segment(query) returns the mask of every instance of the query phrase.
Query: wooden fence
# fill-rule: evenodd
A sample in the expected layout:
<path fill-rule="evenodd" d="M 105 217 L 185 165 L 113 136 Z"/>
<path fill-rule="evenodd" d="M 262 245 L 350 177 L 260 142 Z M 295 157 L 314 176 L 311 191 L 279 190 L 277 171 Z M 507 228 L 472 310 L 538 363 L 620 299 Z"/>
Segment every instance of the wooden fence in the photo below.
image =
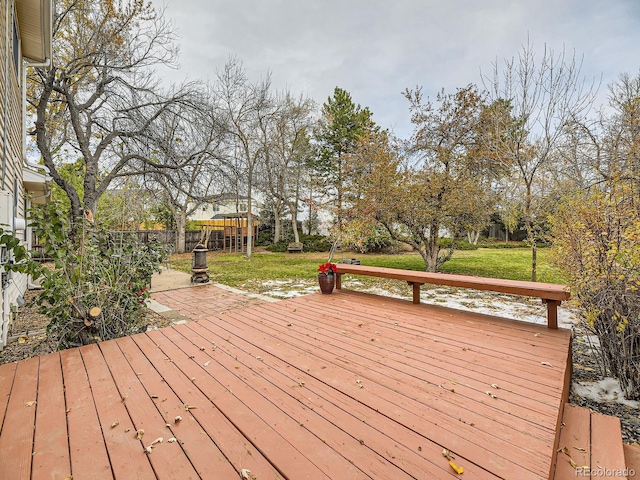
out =
<path fill-rule="evenodd" d="M 140 230 L 136 231 L 112 231 L 111 234 L 115 236 L 122 235 L 135 238 L 140 243 L 148 243 L 153 241 L 157 241 L 164 245 L 170 246 L 170 252 L 174 251 L 176 231 L 172 230 Z M 210 250 L 220 250 L 224 248 L 225 244 L 224 231 L 211 231 L 209 237 L 206 247 Z M 200 241 L 201 235 L 201 230 L 187 230 L 185 233 L 185 252 L 191 252 Z M 44 245 L 39 244 L 38 240 L 34 239 L 33 251 L 34 255 L 34 259 L 45 261 L 49 260 L 44 253 Z M 227 239 L 227 247 L 230 240 L 231 239 Z"/>
<path fill-rule="evenodd" d="M 165 245 L 169 245 L 173 248 L 175 244 L 176 234 L 175 230 L 142 230 L 138 231 L 118 232 L 114 233 L 124 233 L 137 236 L 137 241 L 141 243 L 147 243 L 151 241 L 157 241 Z M 224 232 L 220 231 L 211 231 L 209 237 L 206 248 L 210 250 L 221 250 L 224 245 Z M 201 237 L 201 230 L 187 230 L 185 233 L 185 252 L 191 252 L 200 241 Z"/>

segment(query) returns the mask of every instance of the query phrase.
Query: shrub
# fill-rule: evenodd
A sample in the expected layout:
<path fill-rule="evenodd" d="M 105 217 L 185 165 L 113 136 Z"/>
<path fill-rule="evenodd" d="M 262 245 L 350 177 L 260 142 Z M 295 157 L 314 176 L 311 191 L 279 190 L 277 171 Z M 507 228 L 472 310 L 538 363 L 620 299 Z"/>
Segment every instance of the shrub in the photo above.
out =
<path fill-rule="evenodd" d="M 141 324 L 142 310 L 149 295 L 151 277 L 168 252 L 159 242 L 140 244 L 129 235 L 115 235 L 97 227 L 87 221 L 78 227 L 77 233 L 71 237 L 68 224 L 54 203 L 43 209 L 34 209 L 31 214 L 31 221 L 38 237 L 44 241 L 46 255 L 54 261 L 53 267 L 40 267 L 34 274 L 43 288 L 38 297 L 39 311 L 51 318 L 46 332 L 57 340 L 59 348 L 66 348 L 118 337 L 145 330 L 146 326 Z"/>
<path fill-rule="evenodd" d="M 330 241 L 327 237 L 320 235 L 310 235 L 300 234 L 300 240 L 304 245 L 304 252 L 327 252 L 331 250 L 332 243 Z M 288 241 L 279 241 L 264 248 L 267 250 L 273 252 L 287 252 L 287 248 L 289 243 Z"/>
<path fill-rule="evenodd" d="M 392 247 L 395 243 L 386 229 L 381 225 L 369 222 L 364 222 L 354 217 L 343 229 L 341 238 L 342 240 L 342 247 L 348 249 L 363 253 L 382 252 Z"/>
<path fill-rule="evenodd" d="M 456 240 L 455 247 L 456 250 L 476 250 L 479 248 L 478 245 L 472 244 L 465 240 Z M 450 248 L 452 243 L 452 238 L 439 238 L 439 248 Z"/>
<path fill-rule="evenodd" d="M 575 195 L 564 202 L 552 219 L 554 243 L 553 248 L 555 262 L 565 271 L 570 280 L 572 290 L 581 310 L 586 328 L 599 337 L 603 363 L 606 373 L 618 378 L 627 398 L 640 399 L 640 213 L 632 189 L 620 185 L 611 193 L 607 194 L 597 191 Z"/>

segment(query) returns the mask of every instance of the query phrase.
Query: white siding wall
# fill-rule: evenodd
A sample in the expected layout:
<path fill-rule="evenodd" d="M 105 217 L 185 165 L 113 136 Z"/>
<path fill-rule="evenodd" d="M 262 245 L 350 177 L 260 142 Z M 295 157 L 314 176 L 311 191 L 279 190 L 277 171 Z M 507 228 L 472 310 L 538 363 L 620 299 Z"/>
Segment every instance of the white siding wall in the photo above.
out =
<path fill-rule="evenodd" d="M 9 226 L 3 225 L 5 230 L 12 226 L 14 217 L 25 218 L 25 191 L 22 180 L 22 171 L 23 163 L 22 152 L 24 129 L 22 124 L 21 71 L 22 65 L 21 52 L 16 52 L 20 59 L 18 72 L 14 64 L 13 39 L 13 12 L 10 13 L 8 26 L 6 20 L 7 0 L 0 0 L 0 166 L 5 165 L 4 172 L 0 171 L 0 188 L 5 198 L 0 204 L 3 210 L 0 214 L 4 219 L 9 219 Z M 25 275 L 8 272 L 6 286 L 2 291 L 0 297 L 0 350 L 4 347 L 8 333 L 9 324 L 12 316 L 11 305 L 15 305 L 17 298 L 26 291 L 28 279 Z M 25 232 L 22 230 L 17 230 L 15 235 L 25 241 Z"/>

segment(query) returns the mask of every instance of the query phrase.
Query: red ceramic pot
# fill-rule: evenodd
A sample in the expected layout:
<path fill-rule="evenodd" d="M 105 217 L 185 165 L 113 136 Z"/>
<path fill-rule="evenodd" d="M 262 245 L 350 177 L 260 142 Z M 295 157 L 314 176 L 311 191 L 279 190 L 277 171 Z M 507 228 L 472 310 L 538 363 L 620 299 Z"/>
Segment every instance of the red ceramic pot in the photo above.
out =
<path fill-rule="evenodd" d="M 329 294 L 333 291 L 335 284 L 335 275 L 319 274 L 318 279 L 321 291 L 324 294 Z"/>

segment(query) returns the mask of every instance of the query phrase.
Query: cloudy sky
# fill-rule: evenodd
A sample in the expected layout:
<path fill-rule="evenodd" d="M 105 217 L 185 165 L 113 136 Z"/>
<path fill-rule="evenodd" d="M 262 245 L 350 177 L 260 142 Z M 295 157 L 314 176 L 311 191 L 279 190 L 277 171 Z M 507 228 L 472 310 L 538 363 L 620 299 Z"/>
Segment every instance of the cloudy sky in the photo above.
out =
<path fill-rule="evenodd" d="M 175 24 L 180 43 L 180 68 L 165 74 L 172 81 L 212 78 L 232 54 L 241 59 L 250 77 L 256 80 L 270 70 L 274 87 L 305 94 L 322 104 L 338 85 L 350 92 L 355 102 L 371 109 L 378 124 L 405 137 L 411 132 L 407 102 L 401 94 L 404 89 L 419 86 L 432 98 L 442 88 L 449 92 L 468 84 L 481 82 L 480 72 L 490 72 L 493 63 L 516 55 L 528 38 L 538 53 L 546 46 L 558 51 L 563 49 L 583 59 L 582 72 L 587 79 L 602 78 L 600 101 L 606 100 L 606 87 L 624 71 L 634 75 L 640 73 L 640 0 L 258 0 L 164 0 L 165 15 Z"/>

